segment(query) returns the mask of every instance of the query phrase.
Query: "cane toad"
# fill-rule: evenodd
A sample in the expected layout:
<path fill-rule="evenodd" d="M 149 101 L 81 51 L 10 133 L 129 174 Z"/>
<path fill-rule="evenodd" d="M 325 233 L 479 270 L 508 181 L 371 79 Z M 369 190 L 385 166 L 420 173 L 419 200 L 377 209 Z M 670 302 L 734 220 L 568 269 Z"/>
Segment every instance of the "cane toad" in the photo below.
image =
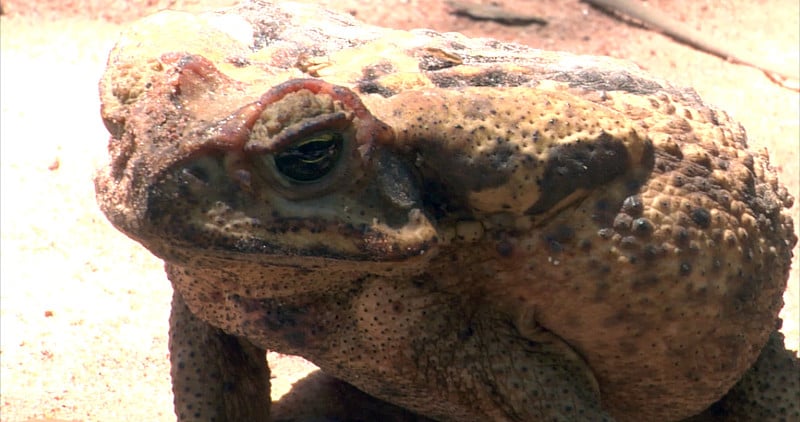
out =
<path fill-rule="evenodd" d="M 269 374 L 264 361 L 266 349 L 304 356 L 327 373 L 375 397 L 431 419 L 443 421 L 678 420 L 689 417 L 790 418 L 798 416 L 798 365 L 776 329 L 795 239 L 788 208 L 794 200 L 779 183 L 765 153 L 747 150 L 745 130 L 721 111 L 703 103 L 694 92 L 659 80 L 622 61 L 544 51 L 451 33 L 380 29 L 313 6 L 255 1 L 220 12 L 201 14 L 162 12 L 131 27 L 112 50 L 100 87 L 103 119 L 111 134 L 109 165 L 99 171 L 95 183 L 100 207 L 116 227 L 164 260 L 174 291 L 170 344 L 176 412 L 180 420 L 268 420 Z"/>

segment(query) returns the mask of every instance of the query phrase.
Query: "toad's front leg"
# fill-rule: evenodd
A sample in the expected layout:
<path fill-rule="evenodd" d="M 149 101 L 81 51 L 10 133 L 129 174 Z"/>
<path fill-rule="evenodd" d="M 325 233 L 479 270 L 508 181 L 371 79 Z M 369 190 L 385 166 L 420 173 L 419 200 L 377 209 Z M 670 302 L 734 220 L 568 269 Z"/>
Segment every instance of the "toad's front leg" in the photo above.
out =
<path fill-rule="evenodd" d="M 270 406 L 269 371 L 264 350 L 255 346 L 245 339 L 230 335 L 198 318 L 189 310 L 180 294 L 174 292 L 170 320 L 170 333 L 169 344 L 175 411 L 179 421 L 241 421 L 268 422 Z"/>

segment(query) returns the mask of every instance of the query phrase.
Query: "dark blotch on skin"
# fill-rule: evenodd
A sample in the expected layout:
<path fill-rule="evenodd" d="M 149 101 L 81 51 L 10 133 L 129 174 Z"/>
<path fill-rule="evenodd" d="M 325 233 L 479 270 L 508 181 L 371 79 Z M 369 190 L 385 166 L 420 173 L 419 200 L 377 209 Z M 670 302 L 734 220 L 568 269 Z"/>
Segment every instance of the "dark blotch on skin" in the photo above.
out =
<path fill-rule="evenodd" d="M 572 87 L 578 87 L 594 91 L 624 91 L 644 96 L 653 94 L 664 88 L 655 82 L 635 77 L 629 73 L 616 70 L 612 71 L 597 69 L 586 69 L 579 71 L 568 71 L 554 75 L 552 78 L 558 81 L 568 82 Z"/>
<path fill-rule="evenodd" d="M 284 339 L 289 346 L 298 348 L 306 346 L 306 338 L 305 333 L 299 330 L 291 330 L 293 331 L 286 332 L 283 336 Z"/>
<path fill-rule="evenodd" d="M 507 240 L 502 240 L 496 243 L 496 250 L 499 255 L 503 257 L 509 257 L 513 255 L 514 247 L 512 243 Z"/>
<path fill-rule="evenodd" d="M 474 329 L 471 325 L 468 325 L 462 329 L 458 332 L 458 339 L 462 341 L 464 341 L 470 338 L 475 334 L 475 330 Z"/>
<path fill-rule="evenodd" d="M 432 217 L 438 220 L 447 216 L 455 210 L 463 210 L 468 209 L 467 201 L 464 196 L 458 197 L 449 194 L 447 187 L 435 179 L 423 179 L 423 184 L 421 189 L 422 195 L 422 199 L 425 209 L 429 211 Z"/>
<path fill-rule="evenodd" d="M 550 239 L 549 238 L 547 243 L 548 249 L 548 251 L 553 254 L 557 254 L 562 252 L 563 251 L 563 247 L 561 243 L 557 241 Z"/>
<path fill-rule="evenodd" d="M 251 64 L 249 60 L 245 57 L 241 56 L 231 56 L 226 59 L 227 62 L 232 64 L 237 67 L 245 67 L 250 65 Z"/>
<path fill-rule="evenodd" d="M 610 290 L 611 290 L 609 283 L 605 281 L 599 281 L 595 284 L 594 301 L 599 303 L 602 302 L 606 302 L 608 299 Z"/>
<path fill-rule="evenodd" d="M 264 316 L 261 321 L 270 329 L 275 331 L 284 330 L 290 327 L 295 327 L 298 325 L 298 321 L 306 312 L 300 308 L 292 307 L 273 306 L 272 309 L 264 311 Z"/>
<path fill-rule="evenodd" d="M 562 224 L 557 227 L 552 231 L 547 234 L 546 237 L 549 240 L 560 242 L 566 242 L 571 241 L 574 237 L 574 229 L 567 225 Z"/>
<path fill-rule="evenodd" d="M 453 58 L 445 57 L 441 55 L 433 54 L 426 52 L 424 52 L 418 56 L 419 63 L 418 68 L 422 71 L 435 71 L 450 68 L 458 65 L 461 63 Z"/>
<path fill-rule="evenodd" d="M 710 214 L 708 210 L 704 208 L 695 208 L 691 213 L 691 218 L 694 223 L 699 227 L 704 229 L 709 227 L 711 218 Z"/>
<path fill-rule="evenodd" d="M 263 5 L 259 5 L 256 1 L 251 3 L 243 3 L 239 10 L 240 15 L 245 18 L 254 25 L 253 30 L 253 35 L 254 41 L 250 48 L 254 51 L 260 50 L 272 44 L 277 40 L 280 39 L 279 35 L 285 30 L 283 26 L 291 22 L 291 16 L 287 13 L 273 9 L 271 19 L 267 20 L 263 19 Z M 279 26 L 278 22 L 282 23 Z"/>
<path fill-rule="evenodd" d="M 527 75 L 509 73 L 501 68 L 489 68 L 484 71 L 467 77 L 462 74 L 451 72 L 447 70 L 429 73 L 428 76 L 435 85 L 440 88 L 446 88 L 470 86 L 489 87 L 497 87 L 501 86 L 514 87 L 521 86 L 530 81 L 532 79 Z"/>
<path fill-rule="evenodd" d="M 239 295 L 235 294 L 229 296 L 228 300 L 238 305 L 244 312 L 248 313 L 259 312 L 263 310 L 263 305 L 260 301 L 244 298 Z"/>
<path fill-rule="evenodd" d="M 264 335 L 282 339 L 289 348 L 300 349 L 309 346 L 309 342 L 322 339 L 326 336 L 325 327 L 310 323 L 308 319 L 318 311 L 301 306 L 288 306 L 279 304 L 275 299 L 262 299 L 264 300 L 242 298 L 239 302 L 249 302 L 248 309 L 255 309 L 259 318 L 253 320 L 254 326 L 259 328 Z"/>
<path fill-rule="evenodd" d="M 365 80 L 373 80 L 379 77 L 393 73 L 395 73 L 395 68 L 393 64 L 389 61 L 383 60 L 374 65 L 368 66 L 364 68 L 362 73 Z"/>
<path fill-rule="evenodd" d="M 590 142 L 578 142 L 556 146 L 551 149 L 545 164 L 546 168 L 540 184 L 542 196 L 526 213 L 531 214 L 538 214 L 548 211 L 561 200 L 579 188 L 591 189 L 605 184 L 616 177 L 626 172 L 630 167 L 630 158 L 624 144 L 607 133 L 603 133 L 597 139 Z"/>
<path fill-rule="evenodd" d="M 387 98 L 395 95 L 396 92 L 379 83 L 377 79 L 383 76 L 394 72 L 395 70 L 393 65 L 387 61 L 382 61 L 374 65 L 364 68 L 361 80 L 359 80 L 355 87 L 357 91 L 366 94 L 377 94 Z"/>
<path fill-rule="evenodd" d="M 566 225 L 560 225 L 554 230 L 545 235 L 545 240 L 550 252 L 555 254 L 560 253 L 564 250 L 564 246 L 569 243 L 574 239 L 574 230 L 570 227 Z"/>
<path fill-rule="evenodd" d="M 497 144 L 491 152 L 474 157 L 463 154 L 454 154 L 451 150 L 441 147 L 445 144 L 441 142 L 430 142 L 425 145 L 426 149 L 421 154 L 428 159 L 421 168 L 424 184 L 422 191 L 423 199 L 429 209 L 433 211 L 435 215 L 458 214 L 459 210 L 468 209 L 468 196 L 471 191 L 479 191 L 500 186 L 507 182 L 514 168 L 516 156 L 516 151 L 514 146 L 506 142 Z M 525 166 L 537 166 L 535 161 L 519 163 Z"/>
<path fill-rule="evenodd" d="M 369 81 L 361 81 L 356 85 L 355 89 L 361 93 L 366 94 L 376 94 L 380 95 L 385 98 L 388 98 L 396 95 L 396 92 L 382 85 L 375 81 L 367 80 Z"/>
<path fill-rule="evenodd" d="M 659 279 L 655 276 L 643 277 L 645 278 L 638 279 L 632 282 L 631 286 L 634 292 L 640 292 L 649 290 L 655 287 L 659 284 Z"/>

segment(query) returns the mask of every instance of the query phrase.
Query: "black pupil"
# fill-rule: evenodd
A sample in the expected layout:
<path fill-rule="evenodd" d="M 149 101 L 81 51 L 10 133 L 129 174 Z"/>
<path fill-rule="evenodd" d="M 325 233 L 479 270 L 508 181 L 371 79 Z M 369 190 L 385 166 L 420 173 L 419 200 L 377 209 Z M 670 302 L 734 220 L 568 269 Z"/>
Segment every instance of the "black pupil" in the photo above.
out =
<path fill-rule="evenodd" d="M 293 145 L 274 156 L 274 161 L 277 168 L 283 175 L 295 181 L 302 182 L 312 182 L 320 179 L 329 173 L 334 167 L 341 153 L 343 139 L 341 133 L 321 133 L 313 136 Z"/>

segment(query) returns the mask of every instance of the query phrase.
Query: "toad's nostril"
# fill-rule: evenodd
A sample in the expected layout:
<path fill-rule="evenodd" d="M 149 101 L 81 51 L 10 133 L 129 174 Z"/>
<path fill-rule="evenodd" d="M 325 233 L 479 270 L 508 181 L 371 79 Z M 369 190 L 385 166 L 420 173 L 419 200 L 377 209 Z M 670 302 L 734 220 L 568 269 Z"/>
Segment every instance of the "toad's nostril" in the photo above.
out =
<path fill-rule="evenodd" d="M 198 165 L 194 165 L 187 168 L 182 169 L 182 174 L 187 182 L 191 183 L 195 183 L 204 185 L 208 185 L 210 181 L 210 176 L 206 168 Z"/>
<path fill-rule="evenodd" d="M 253 193 L 252 180 L 252 173 L 244 169 L 238 169 L 233 172 L 232 177 L 238 184 L 239 188 L 246 192 Z"/>
<path fill-rule="evenodd" d="M 218 158 L 210 157 L 203 157 L 193 161 L 180 170 L 180 176 L 182 181 L 194 189 L 205 189 L 214 184 L 222 170 L 221 165 Z"/>

